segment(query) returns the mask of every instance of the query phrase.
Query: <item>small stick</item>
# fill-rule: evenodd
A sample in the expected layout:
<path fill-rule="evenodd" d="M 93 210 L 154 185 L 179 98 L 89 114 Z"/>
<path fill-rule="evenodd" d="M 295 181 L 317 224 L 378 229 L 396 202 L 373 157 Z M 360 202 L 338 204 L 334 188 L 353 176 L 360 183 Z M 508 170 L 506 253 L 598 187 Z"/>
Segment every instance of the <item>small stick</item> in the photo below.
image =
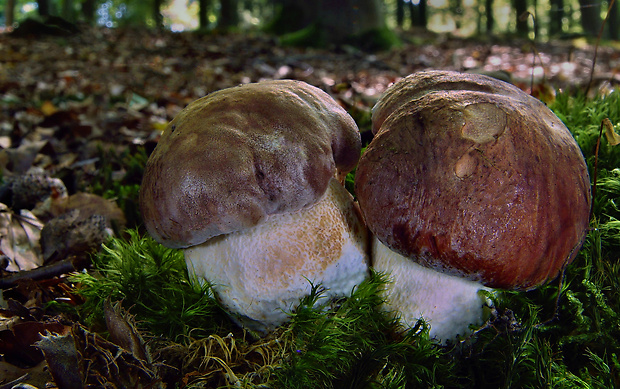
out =
<path fill-rule="evenodd" d="M 592 201 L 590 213 L 590 220 L 593 216 L 594 205 L 594 201 L 596 197 L 597 184 L 598 168 L 598 159 L 601 140 L 603 129 L 605 126 L 605 120 L 609 121 L 609 119 L 605 119 L 601 122 L 599 134 L 596 145 L 595 152 L 595 157 L 593 178 L 592 189 Z"/>
<path fill-rule="evenodd" d="M 21 280 L 28 279 L 34 279 L 32 280 L 50 278 L 75 271 L 75 267 L 72 261 L 68 259 L 65 259 L 50 265 L 44 266 L 31 270 L 17 272 L 11 276 L 0 279 L 0 289 L 4 289 L 14 285 Z"/>
<path fill-rule="evenodd" d="M 601 26 L 597 39 L 592 66 L 591 68 L 589 81 L 587 86 L 585 95 L 587 96 L 591 87 L 593 80 L 595 66 L 597 58 L 597 54 L 600 42 L 605 25 L 610 15 L 610 11 L 616 0 L 611 0 L 609 3 L 606 16 Z"/>

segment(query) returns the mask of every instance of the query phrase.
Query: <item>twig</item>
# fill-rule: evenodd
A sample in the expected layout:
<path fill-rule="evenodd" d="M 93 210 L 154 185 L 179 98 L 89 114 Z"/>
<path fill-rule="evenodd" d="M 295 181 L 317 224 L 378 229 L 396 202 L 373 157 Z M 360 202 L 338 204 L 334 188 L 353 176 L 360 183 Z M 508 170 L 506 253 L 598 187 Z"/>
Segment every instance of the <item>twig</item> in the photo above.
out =
<path fill-rule="evenodd" d="M 4 289 L 12 286 L 21 280 L 27 279 L 31 279 L 33 280 L 50 278 L 75 271 L 75 267 L 72 261 L 67 259 L 31 270 L 18 272 L 8 277 L 0 279 L 0 289 Z"/>
<path fill-rule="evenodd" d="M 587 96 L 591 87 L 593 80 L 595 67 L 597 58 L 597 54 L 601 38 L 607 21 L 610 15 L 610 11 L 614 4 L 616 0 L 611 0 L 609 3 L 605 19 L 604 19 L 597 37 L 597 41 L 595 47 L 593 62 L 591 68 L 589 81 L 587 86 L 585 95 Z"/>
<path fill-rule="evenodd" d="M 592 219 L 593 215 L 594 205 L 594 201 L 596 197 L 597 188 L 598 168 L 598 162 L 599 152 L 601 140 L 603 129 L 606 125 L 605 121 L 609 122 L 609 119 L 606 118 L 601 122 L 599 134 L 596 145 L 595 152 L 594 157 L 595 155 L 594 168 L 593 176 L 592 191 L 592 201 L 589 219 Z"/>
<path fill-rule="evenodd" d="M 0 389 L 10 389 L 14 387 L 16 385 L 21 383 L 30 378 L 30 374 L 28 373 L 27 373 L 10 382 L 0 385 Z"/>
<path fill-rule="evenodd" d="M 537 57 L 539 61 L 543 70 L 543 82 L 546 82 L 546 72 L 544 63 L 537 48 L 537 30 L 536 25 L 537 21 L 535 15 L 529 11 L 525 11 L 524 13 L 520 15 L 520 20 L 525 21 L 530 15 L 533 21 L 534 29 L 534 39 L 530 42 L 533 56 L 532 62 L 532 66 L 530 84 L 530 95 L 532 95 L 534 90 L 533 88 L 534 84 L 534 76 L 536 60 Z"/>

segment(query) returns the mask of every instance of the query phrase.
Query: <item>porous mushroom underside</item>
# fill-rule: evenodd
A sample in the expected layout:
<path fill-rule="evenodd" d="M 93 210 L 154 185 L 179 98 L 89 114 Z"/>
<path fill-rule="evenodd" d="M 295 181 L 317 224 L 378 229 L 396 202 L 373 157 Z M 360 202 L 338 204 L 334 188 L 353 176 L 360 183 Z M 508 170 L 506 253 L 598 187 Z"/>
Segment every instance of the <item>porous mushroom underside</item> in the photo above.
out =
<path fill-rule="evenodd" d="M 365 227 L 350 195 L 337 180 L 332 179 L 323 198 L 312 207 L 293 212 L 273 215 L 255 227 L 214 238 L 202 244 L 185 249 L 185 255 L 188 266 L 199 277 L 212 283 L 222 305 L 245 327 L 264 333 L 273 329 L 287 320 L 290 313 L 311 290 L 311 284 L 322 284 L 326 289 L 324 297 L 329 298 L 350 295 L 354 287 L 364 280 L 368 272 L 367 235 Z"/>

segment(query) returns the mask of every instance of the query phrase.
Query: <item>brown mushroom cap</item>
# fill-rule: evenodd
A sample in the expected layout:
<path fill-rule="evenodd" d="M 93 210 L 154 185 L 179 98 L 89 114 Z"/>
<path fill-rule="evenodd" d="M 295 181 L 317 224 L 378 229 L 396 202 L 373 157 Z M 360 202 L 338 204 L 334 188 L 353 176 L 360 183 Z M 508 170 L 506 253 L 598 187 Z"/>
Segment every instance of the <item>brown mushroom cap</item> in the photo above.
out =
<path fill-rule="evenodd" d="M 341 174 L 352 170 L 358 161 L 361 145 L 359 133 L 355 121 L 326 93 L 301 81 L 282 80 L 243 85 L 215 92 L 190 104 L 170 122 L 146 165 L 140 195 L 141 211 L 148 231 L 159 242 L 170 247 L 186 247 L 202 243 L 214 236 L 240 230 L 257 224 L 268 215 L 293 211 L 312 205 L 320 199 L 337 169 Z"/>
<path fill-rule="evenodd" d="M 567 128 L 544 104 L 514 87 L 486 76 L 432 71 L 411 75 L 389 89 L 378 104 L 373 116 L 377 124 L 377 134 L 360 160 L 356 173 L 356 194 L 369 229 L 389 248 L 425 266 L 454 275 L 459 275 L 494 288 L 530 289 L 556 276 L 564 265 L 574 258 L 584 239 L 588 225 L 590 204 L 590 184 L 586 165 L 580 150 Z"/>

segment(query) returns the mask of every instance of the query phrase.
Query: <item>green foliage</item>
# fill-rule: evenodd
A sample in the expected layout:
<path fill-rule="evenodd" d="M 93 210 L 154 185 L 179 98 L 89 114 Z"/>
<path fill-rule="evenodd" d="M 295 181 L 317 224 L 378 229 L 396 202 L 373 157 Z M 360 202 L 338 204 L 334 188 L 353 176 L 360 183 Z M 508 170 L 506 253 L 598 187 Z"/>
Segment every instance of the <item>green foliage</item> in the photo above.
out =
<path fill-rule="evenodd" d="M 182 251 L 166 248 L 148 237 L 140 237 L 136 231 L 128 231 L 128 240 L 114 238 L 92 259 L 98 274 L 81 273 L 73 275 L 73 281 L 81 284 L 79 292 L 86 302 L 78 309 L 81 316 L 91 325 L 101 324 L 103 316 L 103 305 L 106 300 L 114 302 L 121 301 L 123 307 L 137 318 L 141 327 L 152 334 L 164 336 L 172 340 L 177 340 L 183 337 L 204 337 L 217 330 L 222 323 L 226 321 L 214 298 L 210 286 L 200 284 L 189 276 Z"/>
<path fill-rule="evenodd" d="M 344 299 L 331 306 L 329 301 L 321 302 L 322 291 L 320 286 L 313 286 L 312 293 L 303 300 L 293 315 L 286 331 L 290 338 L 290 360 L 277 373 L 277 388 L 299 388 L 318 387 L 322 388 L 405 387 L 431 388 L 448 386 L 453 387 L 452 363 L 449 357 L 429 339 L 427 328 L 423 322 L 405 334 L 398 334 L 398 320 L 379 308 L 383 301 L 379 294 L 386 284 L 387 276 L 372 271 L 368 279 L 356 288 L 350 298 Z"/>

